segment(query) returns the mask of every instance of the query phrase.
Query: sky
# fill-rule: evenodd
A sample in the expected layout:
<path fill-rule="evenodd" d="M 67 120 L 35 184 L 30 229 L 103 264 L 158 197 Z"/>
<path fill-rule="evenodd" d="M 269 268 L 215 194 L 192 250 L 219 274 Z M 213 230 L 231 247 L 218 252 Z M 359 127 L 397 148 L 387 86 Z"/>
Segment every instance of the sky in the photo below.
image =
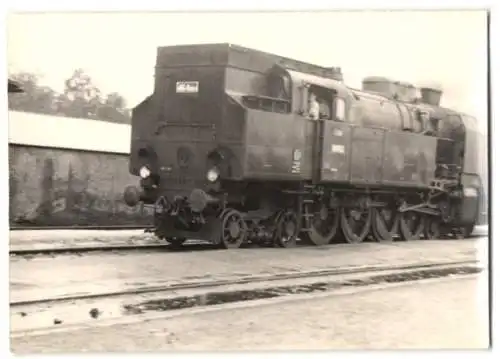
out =
<path fill-rule="evenodd" d="M 59 91 L 75 68 L 84 68 L 103 92 L 117 91 L 126 97 L 129 106 L 134 106 L 152 92 L 156 47 L 181 44 L 229 42 L 325 66 L 338 66 L 342 68 L 345 81 L 349 86 L 360 88 L 363 77 L 376 75 L 421 84 L 439 84 L 444 90 L 442 104 L 476 116 L 482 128 L 486 126 L 487 107 L 487 61 L 486 12 L 479 10 L 458 11 L 353 11 L 266 13 L 42 13 L 9 14 L 7 21 L 7 49 L 9 73 L 20 71 L 32 71 L 42 75 L 42 82 Z"/>

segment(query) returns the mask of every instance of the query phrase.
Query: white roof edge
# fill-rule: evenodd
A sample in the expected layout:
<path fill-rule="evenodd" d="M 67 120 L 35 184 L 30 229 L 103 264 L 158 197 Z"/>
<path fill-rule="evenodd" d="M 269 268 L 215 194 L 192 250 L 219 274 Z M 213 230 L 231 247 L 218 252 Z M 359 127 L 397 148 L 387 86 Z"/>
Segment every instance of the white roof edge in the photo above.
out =
<path fill-rule="evenodd" d="M 46 115 L 16 111 L 9 111 L 8 116 L 9 138 L 9 145 L 15 145 L 36 146 L 50 148 L 69 149 L 94 152 L 101 152 L 123 154 L 130 154 L 131 125 L 125 124 L 120 124 L 97 120 Z"/>

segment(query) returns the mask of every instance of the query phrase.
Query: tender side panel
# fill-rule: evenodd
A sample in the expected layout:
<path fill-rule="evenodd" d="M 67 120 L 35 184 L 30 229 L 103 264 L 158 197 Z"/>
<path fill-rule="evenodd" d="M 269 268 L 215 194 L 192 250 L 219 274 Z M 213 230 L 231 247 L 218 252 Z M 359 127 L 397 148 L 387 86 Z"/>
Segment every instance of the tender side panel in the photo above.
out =
<path fill-rule="evenodd" d="M 322 121 L 322 123 L 318 123 L 323 127 L 322 154 L 320 180 L 328 182 L 347 182 L 349 178 L 350 165 L 349 160 L 349 155 L 351 151 L 351 127 L 349 124 L 331 121 Z"/>
<path fill-rule="evenodd" d="M 382 167 L 383 163 L 382 158 L 384 134 L 385 130 L 380 129 L 356 127 L 352 127 L 351 157 L 350 176 L 350 181 L 354 184 L 377 184 L 381 182 L 382 178 Z"/>
<path fill-rule="evenodd" d="M 404 132 L 392 132 L 388 131 L 385 137 L 383 180 L 384 184 L 390 185 L 408 187 L 406 186 L 427 187 L 434 176 L 436 165 L 436 154 L 437 138 Z"/>
<path fill-rule="evenodd" d="M 308 126 L 308 121 L 300 117 L 255 110 L 247 110 L 246 139 L 246 150 L 245 177 L 249 179 L 262 179 L 281 180 L 310 178 L 311 170 L 311 148 L 306 145 L 306 139 L 312 127 Z"/>

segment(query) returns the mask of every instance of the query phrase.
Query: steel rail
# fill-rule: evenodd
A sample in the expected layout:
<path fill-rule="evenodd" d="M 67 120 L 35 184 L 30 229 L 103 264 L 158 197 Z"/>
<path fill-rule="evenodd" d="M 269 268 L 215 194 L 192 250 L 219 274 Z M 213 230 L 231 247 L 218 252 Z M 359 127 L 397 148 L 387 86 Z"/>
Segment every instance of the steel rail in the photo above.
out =
<path fill-rule="evenodd" d="M 69 253 L 91 252 L 108 251 L 120 250 L 122 251 L 127 250 L 131 251 L 142 250 L 147 250 L 165 248 L 173 248 L 168 244 L 146 244 L 144 245 L 109 245 L 83 246 L 65 247 L 43 248 L 38 248 L 14 249 L 9 251 L 9 254 L 18 256 L 29 255 L 34 255 L 39 254 L 44 255 L 48 254 Z"/>
<path fill-rule="evenodd" d="M 11 226 L 9 230 L 16 231 L 22 231 L 35 230 L 39 231 L 48 230 L 101 230 L 131 230 L 150 229 L 155 228 L 151 225 L 107 225 L 103 226 L 95 225 L 90 225 L 56 226 L 33 226 L 27 225 L 21 226 Z"/>
<path fill-rule="evenodd" d="M 169 285 L 148 286 L 128 289 L 127 290 L 96 293 L 81 295 L 69 295 L 64 297 L 24 300 L 10 303 L 10 307 L 16 307 L 60 302 L 77 301 L 95 299 L 104 299 L 132 295 L 160 292 L 167 292 L 179 290 L 193 289 L 212 288 L 223 286 L 253 283 L 262 283 L 283 280 L 332 276 L 355 274 L 374 273 L 388 271 L 420 270 L 429 269 L 446 266 L 463 266 L 467 265 L 478 264 L 479 260 L 465 260 L 463 261 L 455 261 L 393 266 L 376 266 L 341 268 L 335 268 L 323 270 L 300 272 L 290 272 L 267 275 L 253 276 L 245 278 L 227 279 L 213 280 L 194 282 L 177 283 Z"/>
<path fill-rule="evenodd" d="M 215 248 L 214 246 L 204 242 L 199 241 L 190 241 L 190 243 L 185 243 L 180 246 L 173 245 L 168 243 L 140 244 L 128 244 L 98 245 L 87 245 L 67 247 L 26 248 L 18 249 L 10 249 L 8 254 L 15 256 L 37 255 L 66 254 L 97 252 L 126 251 L 142 251 L 162 249 L 168 249 L 181 251 L 188 250 Z"/>

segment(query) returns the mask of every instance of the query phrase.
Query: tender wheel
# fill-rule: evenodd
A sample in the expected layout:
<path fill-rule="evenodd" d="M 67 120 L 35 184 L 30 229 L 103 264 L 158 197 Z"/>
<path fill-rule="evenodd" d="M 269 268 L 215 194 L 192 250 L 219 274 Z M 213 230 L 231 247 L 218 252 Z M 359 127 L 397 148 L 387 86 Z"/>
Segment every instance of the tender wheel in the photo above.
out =
<path fill-rule="evenodd" d="M 432 218 L 428 218 L 426 222 L 424 238 L 425 238 L 429 240 L 435 240 L 440 238 L 441 236 L 441 230 L 439 220 L 435 218 L 431 217 Z"/>
<path fill-rule="evenodd" d="M 320 211 L 314 214 L 311 221 L 311 224 L 308 231 L 305 236 L 306 241 L 311 243 L 317 246 L 330 244 L 338 231 L 340 218 L 340 210 L 333 208 L 329 208 L 322 204 Z"/>
<path fill-rule="evenodd" d="M 342 208 L 340 220 L 341 226 L 346 242 L 351 243 L 359 243 L 363 242 L 366 238 L 370 231 L 372 216 L 372 212 L 369 208 L 365 208 L 358 207 L 354 208 Z"/>
<path fill-rule="evenodd" d="M 400 215 L 400 227 L 401 231 L 402 239 L 406 241 L 412 241 L 419 240 L 424 231 L 425 227 L 425 220 L 423 216 L 415 212 L 410 211 L 404 212 Z"/>
<path fill-rule="evenodd" d="M 298 235 L 300 228 L 298 219 L 295 213 L 291 211 L 285 211 L 277 217 L 276 225 L 276 229 L 274 239 L 275 244 L 280 247 L 285 248 L 295 247 Z"/>
<path fill-rule="evenodd" d="M 389 208 L 376 207 L 372 209 L 373 213 L 372 218 L 372 232 L 374 237 L 377 242 L 391 242 L 394 240 L 394 236 L 398 234 L 399 229 L 399 225 L 400 215 L 396 210 Z"/>
<path fill-rule="evenodd" d="M 240 212 L 236 210 L 229 210 L 224 213 L 222 224 L 221 243 L 224 248 L 231 249 L 239 248 L 245 241 L 247 237 L 247 226 Z"/>

